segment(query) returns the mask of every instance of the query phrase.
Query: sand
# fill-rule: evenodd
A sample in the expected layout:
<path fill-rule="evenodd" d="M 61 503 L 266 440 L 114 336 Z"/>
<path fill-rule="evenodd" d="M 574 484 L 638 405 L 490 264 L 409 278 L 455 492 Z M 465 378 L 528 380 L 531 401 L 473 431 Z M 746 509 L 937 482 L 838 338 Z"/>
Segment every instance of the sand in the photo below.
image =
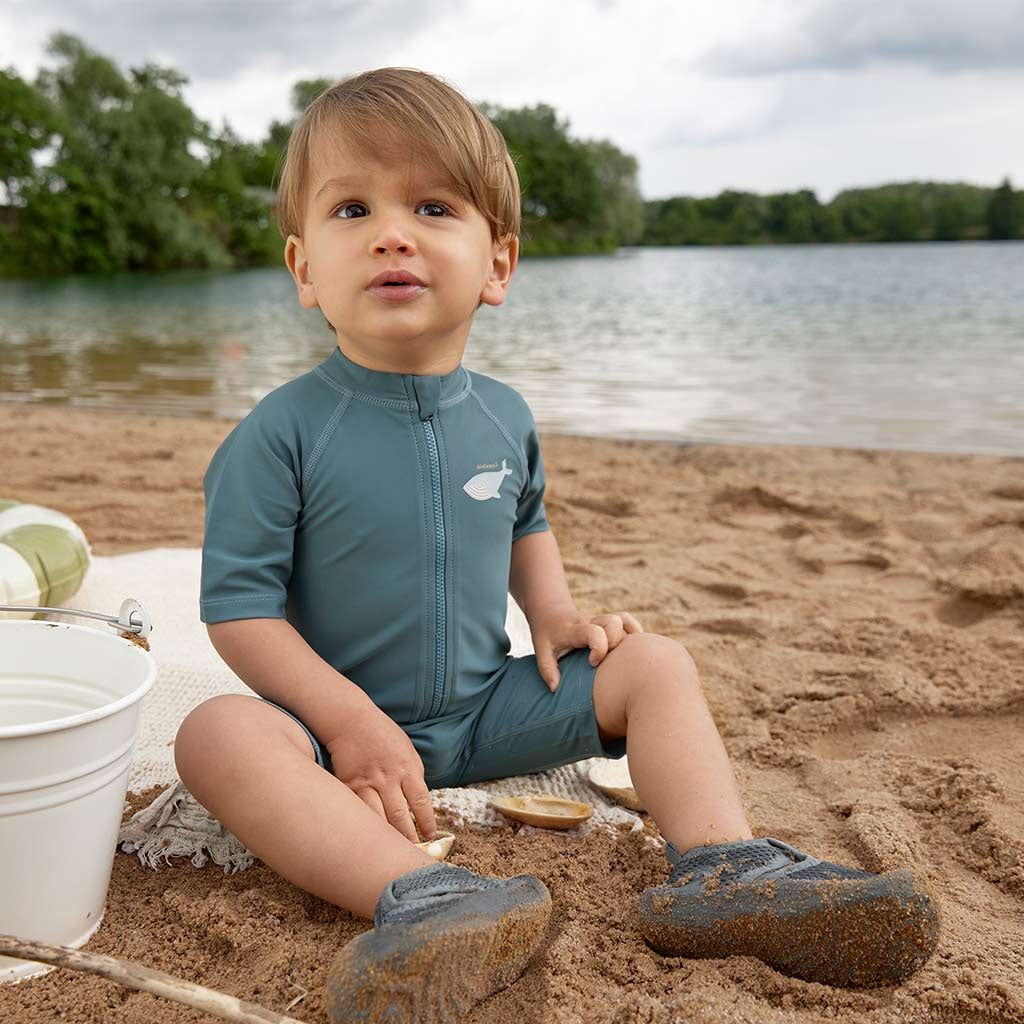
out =
<path fill-rule="evenodd" d="M 638 834 L 519 833 L 517 824 L 484 834 L 458 829 L 451 861 L 488 874 L 534 873 L 550 888 L 556 908 L 543 952 L 519 981 L 477 1007 L 467 1023 L 639 1024 L 840 1021 L 862 1024 L 935 1021 L 987 1024 L 1024 1020 L 1024 459 L 891 453 L 814 448 L 683 445 L 542 435 L 549 484 L 547 506 L 577 603 L 586 613 L 631 610 L 647 628 L 682 641 L 697 661 L 713 713 L 732 758 L 755 835 L 772 835 L 822 857 L 876 871 L 909 865 L 926 881 L 939 903 L 944 928 L 938 950 L 925 968 L 899 988 L 849 992 L 785 978 L 751 957 L 699 962 L 658 956 L 643 945 L 633 916 L 636 894 L 667 875 L 664 857 Z M 87 949 L 140 962 L 284 1012 L 309 1022 L 326 1022 L 322 990 L 332 956 L 368 923 L 298 890 L 260 864 L 234 876 L 184 863 L 154 873 L 120 852 L 116 855 L 106 917 Z M 122 417 L 51 407 L 0 406 L 3 447 L 1 494 L 67 511 L 83 526 L 99 556 L 150 547 L 201 545 L 203 520 L 201 475 L 232 422 Z M 213 1019 L 147 994 L 130 992 L 98 978 L 56 971 L 18 986 L 0 986 L 0 1020 L 159 1023 Z M 156 792 L 133 797 L 133 810 Z"/>

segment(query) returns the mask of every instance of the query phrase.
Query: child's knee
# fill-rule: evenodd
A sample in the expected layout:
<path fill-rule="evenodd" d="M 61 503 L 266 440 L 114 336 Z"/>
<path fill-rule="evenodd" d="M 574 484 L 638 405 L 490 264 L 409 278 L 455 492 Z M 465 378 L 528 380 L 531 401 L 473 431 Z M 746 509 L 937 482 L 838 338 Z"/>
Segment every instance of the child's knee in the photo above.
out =
<path fill-rule="evenodd" d="M 651 692 L 657 694 L 660 701 L 666 697 L 677 698 L 681 693 L 694 701 L 703 701 L 703 690 L 695 662 L 683 645 L 671 638 L 655 633 L 629 634 L 618 646 L 628 651 L 628 672 L 629 684 L 625 698 L 627 710 L 635 701 L 646 699 Z"/>
<path fill-rule="evenodd" d="M 174 756 L 179 775 L 191 765 L 203 760 L 217 750 L 229 728 L 230 719 L 235 718 L 239 702 L 252 699 L 240 695 L 227 694 L 214 697 L 195 707 L 182 722 L 177 732 L 174 743 Z"/>
<path fill-rule="evenodd" d="M 195 707 L 181 723 L 175 741 L 175 760 L 179 774 L 185 782 L 183 771 L 199 766 L 204 772 L 246 761 L 250 756 L 271 757 L 277 752 L 289 753 L 293 747 L 309 759 L 315 759 L 315 753 L 305 731 L 293 718 L 266 702 L 241 694 L 223 694 L 212 698 Z"/>
<path fill-rule="evenodd" d="M 692 657 L 683 645 L 671 638 L 660 634 L 646 632 L 627 635 L 618 646 L 628 653 L 635 665 L 649 671 L 653 670 L 660 673 L 681 673 L 696 680 L 698 676 L 696 665 Z"/>

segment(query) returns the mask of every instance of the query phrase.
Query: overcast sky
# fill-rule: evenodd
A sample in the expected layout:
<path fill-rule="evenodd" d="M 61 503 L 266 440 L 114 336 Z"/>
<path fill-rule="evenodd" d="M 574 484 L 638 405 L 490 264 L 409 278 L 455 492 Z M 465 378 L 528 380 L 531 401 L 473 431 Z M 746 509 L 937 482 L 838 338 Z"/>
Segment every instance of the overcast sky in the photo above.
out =
<path fill-rule="evenodd" d="M 259 139 L 270 120 L 290 117 L 289 88 L 297 78 L 342 77 L 379 66 L 413 66 L 441 76 L 472 100 L 512 107 L 549 103 L 578 138 L 606 138 L 639 160 L 641 192 L 649 199 L 678 195 L 713 195 L 728 187 L 763 193 L 811 188 L 824 203 L 844 188 L 912 180 L 965 181 L 992 187 L 1008 174 L 1017 189 L 1024 188 L 1024 0 L 723 0 L 685 3 L 662 0 L 329 0 L 158 0 L 0 0 L 0 63 L 31 79 L 47 58 L 45 42 L 55 29 L 71 32 L 124 68 L 150 61 L 172 65 L 190 77 L 184 95 L 197 114 L 217 126 L 226 119 L 243 138 Z"/>

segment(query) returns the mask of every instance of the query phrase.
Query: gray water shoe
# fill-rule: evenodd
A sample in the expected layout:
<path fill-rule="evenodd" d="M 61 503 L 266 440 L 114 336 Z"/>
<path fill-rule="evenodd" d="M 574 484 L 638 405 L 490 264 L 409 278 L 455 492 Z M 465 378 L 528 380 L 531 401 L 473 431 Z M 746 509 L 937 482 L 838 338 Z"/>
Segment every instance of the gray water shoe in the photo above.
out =
<path fill-rule="evenodd" d="M 346 944 L 331 966 L 326 987 L 328 1016 L 335 1024 L 352 1021 L 428 1024 L 461 1021 L 474 1005 L 519 978 L 541 943 L 551 912 L 551 898 L 544 884 L 532 874 L 505 879 L 485 878 L 456 865 L 432 864 L 411 871 L 389 882 L 376 905 L 373 928 Z"/>
<path fill-rule="evenodd" d="M 661 954 L 694 958 L 719 958 L 735 955 L 753 955 L 785 975 L 839 987 L 873 987 L 899 984 L 923 965 L 937 946 L 939 930 L 938 910 L 907 868 L 878 874 L 824 862 L 772 837 L 695 847 L 683 854 L 668 842 L 665 851 L 672 869 L 667 883 L 646 889 L 640 899 L 641 927 L 646 943 Z"/>

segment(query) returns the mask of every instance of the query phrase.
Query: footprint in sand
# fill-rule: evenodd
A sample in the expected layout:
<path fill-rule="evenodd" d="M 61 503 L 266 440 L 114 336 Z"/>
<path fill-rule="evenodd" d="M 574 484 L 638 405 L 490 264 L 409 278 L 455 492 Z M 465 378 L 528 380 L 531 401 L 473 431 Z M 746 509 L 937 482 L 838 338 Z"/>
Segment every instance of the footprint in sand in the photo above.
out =
<path fill-rule="evenodd" d="M 788 494 L 758 486 L 748 487 L 725 487 L 712 498 L 710 505 L 711 518 L 728 526 L 750 529 L 761 529 L 778 532 L 793 515 L 814 519 L 827 517 L 830 513 L 828 509 L 808 501 L 803 494 Z"/>
<path fill-rule="evenodd" d="M 1024 484 L 1008 484 L 993 489 L 989 492 L 991 496 L 1002 499 L 1013 501 L 1024 501 Z"/>
<path fill-rule="evenodd" d="M 761 620 L 749 617 L 744 618 L 736 617 L 720 617 L 722 618 L 704 619 L 688 623 L 688 628 L 702 630 L 711 633 L 756 639 L 764 639 L 769 625 Z"/>
<path fill-rule="evenodd" d="M 935 617 L 944 624 L 962 628 L 973 625 L 1013 604 L 1024 602 L 1024 556 L 1017 546 L 1000 540 L 979 548 L 966 557 L 948 584 L 951 596 L 935 609 Z"/>
<path fill-rule="evenodd" d="M 879 572 L 889 569 L 892 564 L 888 556 L 878 551 L 866 550 L 860 547 L 822 538 L 813 534 L 807 534 L 794 541 L 791 552 L 802 567 L 816 574 L 835 576 L 847 579 L 858 580 L 877 576 Z"/>
<path fill-rule="evenodd" d="M 880 596 L 887 600 L 900 602 L 911 606 L 934 600 L 940 583 L 927 570 L 915 571 L 911 568 L 894 567 L 890 555 L 878 550 L 866 550 L 862 547 L 823 539 L 809 533 L 797 538 L 792 547 L 792 554 L 804 569 L 829 581 L 863 586 L 863 596 L 870 606 L 876 603 Z"/>
<path fill-rule="evenodd" d="M 951 857 L 1016 901 L 1024 902 L 1024 841 L 1020 837 L 1020 822 L 1024 812 L 1024 780 L 1018 768 L 1024 760 L 1024 714 L 1008 714 L 996 718 L 986 715 L 957 717 L 938 716 L 916 721 L 888 720 L 879 728 L 848 729 L 819 738 L 812 746 L 814 756 L 807 766 L 807 780 L 820 790 L 833 794 L 833 807 L 849 827 L 870 870 L 889 870 L 902 864 L 923 864 L 930 858 Z"/>
<path fill-rule="evenodd" d="M 743 585 L 717 580 L 704 580 L 691 576 L 688 581 L 706 591 L 730 601 L 742 601 L 750 597 L 750 592 Z"/>
<path fill-rule="evenodd" d="M 923 543 L 939 543 L 958 539 L 956 535 L 951 533 L 952 526 L 951 519 L 925 515 L 919 515 L 914 517 L 896 520 L 892 525 L 897 532 L 907 539 Z"/>
<path fill-rule="evenodd" d="M 902 600 L 911 601 L 930 599 L 934 597 L 935 591 L 935 583 L 931 578 L 921 573 L 896 571 L 882 573 L 877 577 L 879 584 L 889 593 Z"/>
<path fill-rule="evenodd" d="M 633 515 L 637 507 L 637 502 L 630 498 L 615 496 L 609 496 L 601 498 L 577 496 L 571 499 L 572 505 L 612 517 L 621 518 Z"/>

